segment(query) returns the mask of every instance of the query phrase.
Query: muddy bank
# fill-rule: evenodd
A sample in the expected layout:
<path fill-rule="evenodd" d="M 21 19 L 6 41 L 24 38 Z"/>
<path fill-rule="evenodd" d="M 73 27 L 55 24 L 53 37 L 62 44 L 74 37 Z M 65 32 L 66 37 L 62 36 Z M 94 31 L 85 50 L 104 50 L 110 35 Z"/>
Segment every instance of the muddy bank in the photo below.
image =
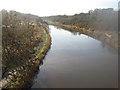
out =
<path fill-rule="evenodd" d="M 28 62 L 21 66 L 22 67 L 17 68 L 14 70 L 8 73 L 8 76 L 4 78 L 0 81 L 0 83 L 2 86 L 2 88 L 25 88 L 25 87 L 29 88 L 31 85 L 33 76 L 37 73 L 36 72 L 39 68 L 39 66 L 46 54 L 50 47 L 51 41 L 51 39 L 48 31 L 47 31 L 45 28 L 44 33 L 45 40 L 44 40 L 42 45 L 41 48 L 39 48 L 36 52 L 36 56 L 28 61 Z"/>
<path fill-rule="evenodd" d="M 81 34 L 84 34 L 99 40 L 109 45 L 113 48 L 118 49 L 119 45 L 118 47 L 118 33 L 112 32 L 105 32 L 97 30 L 93 30 L 89 28 L 89 29 L 82 28 L 75 26 L 67 25 L 56 22 L 47 21 L 48 23 L 48 24 L 57 26 L 59 29 L 59 27 L 70 31 L 76 33 L 77 32 Z"/>

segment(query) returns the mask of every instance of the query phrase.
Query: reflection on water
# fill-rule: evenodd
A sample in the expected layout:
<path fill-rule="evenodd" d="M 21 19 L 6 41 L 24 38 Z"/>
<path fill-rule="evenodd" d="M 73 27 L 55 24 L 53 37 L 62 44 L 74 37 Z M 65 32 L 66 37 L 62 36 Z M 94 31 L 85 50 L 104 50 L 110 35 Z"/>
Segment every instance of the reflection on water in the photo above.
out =
<path fill-rule="evenodd" d="M 113 49 L 99 41 L 85 35 L 78 33 L 74 33 L 66 31 L 62 29 L 59 29 L 53 26 L 50 26 L 50 32 L 52 39 L 52 43 L 51 48 L 44 60 L 43 63 L 43 65 L 39 67 L 41 69 L 40 70 L 35 79 L 32 88 L 68 88 L 66 87 L 73 88 L 114 88 L 118 87 L 118 62 L 118 56 L 116 52 Z"/>

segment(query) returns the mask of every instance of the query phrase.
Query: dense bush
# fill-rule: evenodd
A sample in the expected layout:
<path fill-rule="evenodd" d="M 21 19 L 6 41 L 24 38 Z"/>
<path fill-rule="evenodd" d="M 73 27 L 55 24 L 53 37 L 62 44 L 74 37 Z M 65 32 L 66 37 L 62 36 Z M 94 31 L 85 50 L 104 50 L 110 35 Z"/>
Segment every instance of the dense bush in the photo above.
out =
<path fill-rule="evenodd" d="M 43 35 L 42 35 L 44 27 L 43 22 L 38 16 L 36 16 L 28 14 L 22 14 L 15 11 L 13 11 L 7 12 L 6 10 L 2 10 L 2 22 L 3 25 L 2 30 L 2 52 L 3 70 L 3 74 L 23 64 L 33 57 L 34 57 L 35 47 L 39 44 L 43 42 Z"/>

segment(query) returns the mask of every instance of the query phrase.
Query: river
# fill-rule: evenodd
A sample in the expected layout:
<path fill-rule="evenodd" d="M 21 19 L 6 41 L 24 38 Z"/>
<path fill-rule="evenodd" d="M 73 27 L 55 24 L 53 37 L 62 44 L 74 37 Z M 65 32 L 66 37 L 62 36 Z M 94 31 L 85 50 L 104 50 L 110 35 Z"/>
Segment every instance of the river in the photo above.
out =
<path fill-rule="evenodd" d="M 117 88 L 118 86 L 118 56 L 117 51 L 110 47 L 104 43 L 98 40 L 92 38 L 83 34 L 70 32 L 63 29 L 58 28 L 50 25 L 49 27 L 50 29 L 50 33 L 52 40 L 52 44 L 50 49 L 43 61 L 43 65 L 40 65 L 39 70 L 37 74 L 34 78 L 34 82 L 33 83 L 32 88 Z"/>

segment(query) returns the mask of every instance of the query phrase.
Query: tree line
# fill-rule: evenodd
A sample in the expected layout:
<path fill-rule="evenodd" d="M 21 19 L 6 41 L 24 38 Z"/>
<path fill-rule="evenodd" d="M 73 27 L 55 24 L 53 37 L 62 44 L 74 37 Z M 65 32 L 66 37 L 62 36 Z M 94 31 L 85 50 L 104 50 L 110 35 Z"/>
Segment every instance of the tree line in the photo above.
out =
<path fill-rule="evenodd" d="M 93 30 L 108 31 L 117 32 L 118 28 L 118 13 L 116 10 L 115 12 L 113 8 L 109 8 L 105 9 L 99 9 L 91 10 L 87 13 L 83 13 L 71 15 L 72 16 L 63 15 L 51 16 L 47 17 L 43 17 L 44 20 L 49 20 L 54 22 L 58 22 L 62 24 L 70 25 L 74 25 L 78 27 L 87 29 L 91 28 L 89 29 Z"/>

